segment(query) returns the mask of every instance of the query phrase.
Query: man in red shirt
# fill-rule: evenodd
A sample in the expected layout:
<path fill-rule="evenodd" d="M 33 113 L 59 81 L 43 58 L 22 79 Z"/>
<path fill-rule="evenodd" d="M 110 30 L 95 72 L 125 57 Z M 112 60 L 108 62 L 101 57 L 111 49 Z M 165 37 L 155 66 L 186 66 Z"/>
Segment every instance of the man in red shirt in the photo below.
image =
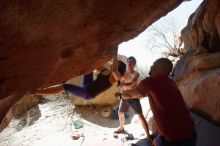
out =
<path fill-rule="evenodd" d="M 127 91 L 122 94 L 122 97 L 125 99 L 140 98 L 148 96 L 150 104 L 154 117 L 156 126 L 160 136 L 158 136 L 157 140 L 160 141 L 157 145 L 162 146 L 160 145 L 167 146 L 196 146 L 196 134 L 194 130 L 194 123 L 190 116 L 188 111 L 183 100 L 183 98 L 174 81 L 169 78 L 169 75 L 172 70 L 173 66 L 172 62 L 166 58 L 161 58 L 156 60 L 151 67 L 149 74 L 150 76 L 141 81 L 139 85 L 135 89 Z"/>

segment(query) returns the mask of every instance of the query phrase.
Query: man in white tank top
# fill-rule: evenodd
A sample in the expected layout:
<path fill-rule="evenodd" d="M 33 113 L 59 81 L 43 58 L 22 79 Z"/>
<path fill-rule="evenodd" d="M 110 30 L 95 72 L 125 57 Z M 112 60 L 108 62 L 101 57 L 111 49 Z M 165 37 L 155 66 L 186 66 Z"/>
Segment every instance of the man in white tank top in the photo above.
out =
<path fill-rule="evenodd" d="M 119 122 L 120 126 L 119 127 L 114 133 L 120 133 L 124 132 L 124 124 L 125 120 L 124 113 L 128 111 L 129 107 L 131 106 L 135 113 L 136 115 L 137 113 L 140 120 L 148 138 L 150 137 L 149 132 L 148 125 L 145 118 L 144 118 L 141 105 L 139 99 L 122 99 L 120 100 L 119 113 L 118 111 L 119 118 Z M 127 59 L 127 69 L 123 76 L 120 78 L 121 82 L 119 86 L 122 88 L 122 91 L 127 91 L 133 89 L 137 86 L 139 82 L 139 78 L 140 74 L 136 71 L 135 72 L 134 68 L 136 64 L 136 59 L 132 56 Z"/>

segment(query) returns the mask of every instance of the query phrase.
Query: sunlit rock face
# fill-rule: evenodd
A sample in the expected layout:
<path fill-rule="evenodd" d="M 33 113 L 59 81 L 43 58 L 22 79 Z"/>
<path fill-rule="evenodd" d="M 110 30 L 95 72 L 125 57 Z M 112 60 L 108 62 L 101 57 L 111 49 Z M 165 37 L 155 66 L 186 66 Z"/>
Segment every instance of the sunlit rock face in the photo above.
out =
<path fill-rule="evenodd" d="M 213 120 L 216 122 L 220 123 L 220 59 L 220 0 L 205 0 L 200 6 L 190 17 L 187 25 L 182 31 L 181 39 L 184 41 L 185 53 L 177 64 L 175 71 L 175 78 L 183 94 L 185 101 L 189 107 L 196 111 Z"/>
<path fill-rule="evenodd" d="M 149 26 L 150 24 L 166 14 L 180 4 L 183 0 L 170 0 L 168 1 L 160 0 L 156 2 L 153 0 L 141 0 L 137 1 L 123 0 L 73 0 L 75 1 L 59 0 L 51 1 L 39 0 L 35 1 L 31 0 L 9 0 L 5 1 L 0 1 L 0 73 L 0 123 L 6 113 L 13 104 L 21 97 L 30 90 L 49 86 L 62 83 L 76 76 L 87 73 L 105 63 L 112 58 L 116 46 L 120 43 L 133 38 Z"/>

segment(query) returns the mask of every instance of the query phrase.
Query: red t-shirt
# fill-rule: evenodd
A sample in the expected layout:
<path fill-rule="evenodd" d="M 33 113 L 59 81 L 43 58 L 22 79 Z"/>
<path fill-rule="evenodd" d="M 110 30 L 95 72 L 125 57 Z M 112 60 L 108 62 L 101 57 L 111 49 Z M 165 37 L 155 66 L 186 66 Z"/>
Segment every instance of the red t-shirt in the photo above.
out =
<path fill-rule="evenodd" d="M 188 111 L 185 106 L 182 95 L 181 94 L 174 81 L 170 79 L 169 79 L 167 75 L 162 75 L 158 76 L 148 77 L 141 81 L 141 83 L 137 86 L 137 90 L 143 95 L 141 96 L 148 96 L 149 98 L 151 108 L 154 115 L 155 122 L 159 132 L 163 136 L 168 140 L 171 141 L 182 140 L 191 137 L 193 133 L 194 129 L 194 123 L 190 116 Z"/>

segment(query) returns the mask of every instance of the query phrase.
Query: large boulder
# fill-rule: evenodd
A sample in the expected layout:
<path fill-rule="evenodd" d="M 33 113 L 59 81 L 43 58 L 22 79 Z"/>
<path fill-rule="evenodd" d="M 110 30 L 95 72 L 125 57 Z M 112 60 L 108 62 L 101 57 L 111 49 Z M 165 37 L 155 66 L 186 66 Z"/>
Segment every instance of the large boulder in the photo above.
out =
<path fill-rule="evenodd" d="M 56 0 L 52 1 L 44 0 L 2 0 L 0 3 L 0 66 L 0 123 L 9 109 L 26 93 L 33 89 L 46 87 L 62 83 L 72 78 L 89 72 L 105 63 L 112 58 L 118 44 L 133 38 L 148 27 L 151 24 L 178 6 L 184 0 L 168 0 L 170 1 L 159 0 L 156 2 L 153 0 L 139 0 L 135 1 L 125 0 L 90 0 L 86 1 L 82 0 Z"/>
<path fill-rule="evenodd" d="M 205 0 L 200 6 L 190 17 L 187 25 L 182 31 L 181 39 L 183 40 L 184 44 L 185 53 L 177 63 L 174 74 L 174 78 L 177 82 L 182 93 L 185 101 L 188 107 L 215 122 L 220 123 L 220 59 L 220 0 Z"/>

